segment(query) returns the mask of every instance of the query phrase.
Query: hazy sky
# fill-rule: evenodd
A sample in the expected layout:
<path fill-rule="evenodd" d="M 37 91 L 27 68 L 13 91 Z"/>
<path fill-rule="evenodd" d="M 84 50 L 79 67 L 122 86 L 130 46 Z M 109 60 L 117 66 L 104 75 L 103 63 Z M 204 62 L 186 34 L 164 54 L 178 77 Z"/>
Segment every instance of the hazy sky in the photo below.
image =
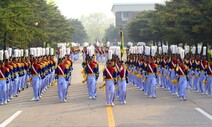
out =
<path fill-rule="evenodd" d="M 55 2 L 58 6 L 62 13 L 64 15 L 68 18 L 80 18 L 81 15 L 87 15 L 96 12 L 102 12 L 109 16 L 113 16 L 111 10 L 113 3 L 162 3 L 165 1 L 163 0 L 55 0 Z"/>

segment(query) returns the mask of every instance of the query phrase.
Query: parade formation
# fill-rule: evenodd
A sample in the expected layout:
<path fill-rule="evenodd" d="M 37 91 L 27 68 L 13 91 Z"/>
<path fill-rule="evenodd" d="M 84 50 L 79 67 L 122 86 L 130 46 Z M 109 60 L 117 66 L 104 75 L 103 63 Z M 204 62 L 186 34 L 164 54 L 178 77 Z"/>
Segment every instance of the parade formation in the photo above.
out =
<path fill-rule="evenodd" d="M 185 101 L 187 100 L 187 90 L 192 91 L 209 96 L 211 96 L 212 78 L 212 62 L 207 62 L 212 60 L 212 54 L 208 58 L 208 52 L 212 53 L 206 46 L 199 44 L 196 46 L 178 46 L 176 45 L 148 46 L 143 42 L 139 42 L 134 47 L 132 42 L 128 42 L 124 57 L 121 51 L 120 42 L 115 46 L 111 46 L 111 42 L 101 43 L 97 41 L 92 46 L 87 42 L 83 43 L 82 56 L 82 75 L 83 79 L 82 84 L 87 83 L 88 99 L 95 100 L 97 97 L 97 91 L 100 89 L 104 89 L 106 94 L 106 106 L 114 106 L 116 97 L 119 100 L 120 104 L 127 104 L 127 85 L 131 85 L 134 86 L 144 94 L 150 98 L 157 98 L 156 92 L 159 87 L 167 91 L 170 91 L 170 95 L 176 96 Z M 50 86 L 57 85 L 59 102 L 66 102 L 68 98 L 68 89 L 71 85 L 72 75 L 73 66 L 74 62 L 80 58 L 80 51 L 79 44 L 73 43 L 69 45 L 65 43 L 59 43 L 57 51 L 52 48 L 43 48 L 39 47 L 27 49 L 15 49 L 9 48 L 6 50 L 0 50 L 0 104 L 4 105 L 11 101 L 14 97 L 18 97 L 20 92 L 32 86 L 33 90 L 32 99 L 34 101 L 39 101 Z M 102 80 L 102 86 L 97 86 L 97 80 Z M 103 78 L 99 79 L 101 74 Z"/>

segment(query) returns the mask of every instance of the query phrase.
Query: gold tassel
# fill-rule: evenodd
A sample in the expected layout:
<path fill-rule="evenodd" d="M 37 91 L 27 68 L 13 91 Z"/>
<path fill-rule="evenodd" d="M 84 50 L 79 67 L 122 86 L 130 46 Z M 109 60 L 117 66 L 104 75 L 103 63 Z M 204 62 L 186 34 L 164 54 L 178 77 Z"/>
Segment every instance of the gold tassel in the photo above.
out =
<path fill-rule="evenodd" d="M 142 78 L 142 74 L 137 74 L 137 78 Z"/>
<path fill-rule="evenodd" d="M 146 83 L 146 79 L 148 78 L 145 77 L 142 82 L 144 83 L 145 81 Z"/>
<path fill-rule="evenodd" d="M 175 79 L 171 80 L 172 84 L 177 85 L 178 81 L 176 77 Z"/>
<path fill-rule="evenodd" d="M 27 81 L 27 82 L 31 82 L 32 80 L 31 76 Z"/>
<path fill-rule="evenodd" d="M 205 78 L 203 81 L 203 84 L 206 84 L 207 82 L 207 80 Z"/>
<path fill-rule="evenodd" d="M 101 89 L 105 87 L 106 83 L 104 81 L 103 83 L 100 87 L 99 85 L 99 89 Z"/>

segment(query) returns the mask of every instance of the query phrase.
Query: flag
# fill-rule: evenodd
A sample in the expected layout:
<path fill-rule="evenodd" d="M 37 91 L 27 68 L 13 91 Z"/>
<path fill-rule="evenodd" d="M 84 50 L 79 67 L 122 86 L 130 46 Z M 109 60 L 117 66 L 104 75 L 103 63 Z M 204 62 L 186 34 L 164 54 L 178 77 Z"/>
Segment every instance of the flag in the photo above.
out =
<path fill-rule="evenodd" d="M 121 44 L 120 45 L 121 57 L 122 59 L 124 52 L 124 35 L 122 29 L 120 29 L 120 38 Z"/>

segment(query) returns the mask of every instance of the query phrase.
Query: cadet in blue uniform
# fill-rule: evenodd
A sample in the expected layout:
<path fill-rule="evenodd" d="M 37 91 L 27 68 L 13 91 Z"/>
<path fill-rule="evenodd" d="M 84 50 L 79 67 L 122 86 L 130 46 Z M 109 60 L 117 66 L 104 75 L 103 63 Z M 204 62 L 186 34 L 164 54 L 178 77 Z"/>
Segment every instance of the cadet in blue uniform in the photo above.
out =
<path fill-rule="evenodd" d="M 117 71 L 112 65 L 112 64 L 111 60 L 108 60 L 107 65 L 108 66 L 104 69 L 103 74 L 104 80 L 106 83 L 106 102 L 108 106 L 114 106 L 114 101 L 115 89 L 115 85 L 117 81 Z"/>
<path fill-rule="evenodd" d="M 33 88 L 34 98 L 31 100 L 38 101 L 40 99 L 39 96 L 39 91 L 41 76 L 41 68 L 39 64 L 38 63 L 37 57 L 36 59 L 35 56 L 31 67 L 31 73 L 32 79 L 31 83 Z"/>
<path fill-rule="evenodd" d="M 96 92 L 96 76 L 98 72 L 98 66 L 96 62 L 94 62 L 94 58 L 93 56 L 89 56 L 86 66 L 85 70 L 87 77 L 87 83 L 88 89 L 89 99 L 96 99 L 96 94 L 95 96 Z"/>
<path fill-rule="evenodd" d="M 7 104 L 7 100 L 5 99 L 7 99 L 7 95 L 6 93 L 7 89 L 7 85 L 9 82 L 9 69 L 4 66 L 3 55 L 4 55 L 4 51 L 2 50 L 0 50 L 0 105 Z"/>
<path fill-rule="evenodd" d="M 119 61 L 119 70 L 117 74 L 118 80 L 119 97 L 119 100 L 121 104 L 126 104 L 126 85 L 128 82 L 128 72 L 126 68 L 123 63 L 123 61 Z"/>
<path fill-rule="evenodd" d="M 64 62 L 63 58 L 60 58 L 58 64 L 58 65 L 55 71 L 56 76 L 58 85 L 58 89 L 59 101 L 62 102 L 62 101 L 66 102 L 67 96 L 67 91 L 68 83 L 67 85 L 68 78 L 67 76 L 68 72 L 68 68 L 66 64 Z"/>

